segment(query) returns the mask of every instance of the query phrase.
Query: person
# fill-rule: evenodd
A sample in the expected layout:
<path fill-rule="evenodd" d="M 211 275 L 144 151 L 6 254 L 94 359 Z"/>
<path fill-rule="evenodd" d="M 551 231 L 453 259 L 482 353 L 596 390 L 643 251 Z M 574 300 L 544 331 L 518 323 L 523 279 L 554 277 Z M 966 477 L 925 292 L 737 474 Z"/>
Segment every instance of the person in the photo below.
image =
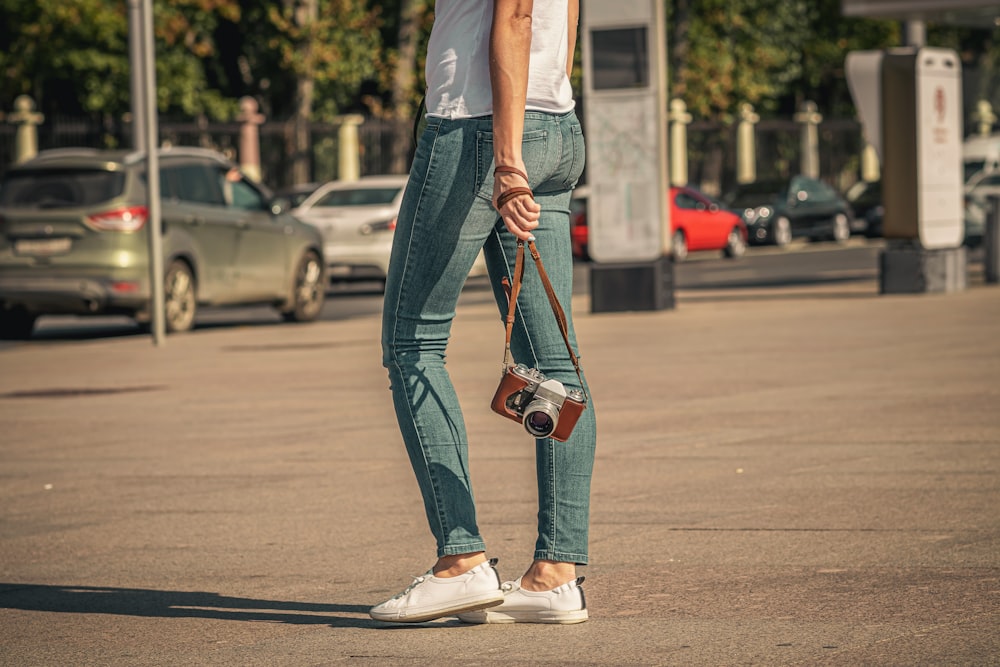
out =
<path fill-rule="evenodd" d="M 570 83 L 579 11 L 578 0 L 437 0 L 427 56 L 426 126 L 420 134 L 398 218 L 385 289 L 382 334 L 383 362 L 388 371 L 396 415 L 437 547 L 437 563 L 402 592 L 369 610 L 371 617 L 379 621 L 420 622 L 451 615 L 472 623 L 517 622 L 577 623 L 589 616 L 575 567 L 588 563 L 589 504 L 596 435 L 593 404 L 586 407 L 566 443 L 544 438 L 535 441 L 538 494 L 538 534 L 530 566 L 519 579 L 502 584 L 479 530 L 469 471 L 467 434 L 457 396 L 443 362 L 458 298 L 478 252 L 483 251 L 498 307 L 506 317 L 508 300 L 500 279 L 511 279 L 518 241 L 534 240 L 566 316 L 569 342 L 578 353 L 570 308 L 573 272 L 568 208 L 572 190 L 583 171 L 585 146 Z M 511 344 L 515 360 L 588 395 L 585 377 L 577 374 L 539 276 L 528 261 L 519 298 Z M 513 438 L 531 437 L 511 430 Z"/>

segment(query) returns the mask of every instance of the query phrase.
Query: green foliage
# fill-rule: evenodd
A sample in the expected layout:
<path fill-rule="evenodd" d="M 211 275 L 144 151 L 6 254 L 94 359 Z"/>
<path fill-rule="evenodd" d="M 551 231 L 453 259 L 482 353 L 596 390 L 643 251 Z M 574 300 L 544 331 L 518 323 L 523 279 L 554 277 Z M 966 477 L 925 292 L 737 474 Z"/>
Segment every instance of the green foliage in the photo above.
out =
<path fill-rule="evenodd" d="M 671 95 L 683 98 L 696 117 L 731 122 L 741 102 L 750 102 L 763 115 L 788 114 L 804 99 L 818 100 L 828 112 L 832 106 L 848 114 L 852 108 L 844 79 L 843 63 L 847 52 L 854 49 L 882 48 L 900 43 L 897 22 L 845 19 L 840 14 L 840 0 L 703 0 L 676 0 L 670 3 L 670 33 L 675 43 L 671 45 Z"/>
<path fill-rule="evenodd" d="M 433 17 L 433 0 L 154 0 L 159 110 L 166 116 L 234 119 L 241 95 L 255 96 L 268 119 L 282 120 L 305 111 L 318 120 L 358 109 L 392 118 L 413 108 L 422 93 L 426 44 Z M 854 114 L 842 66 L 849 50 L 885 48 L 902 42 L 899 22 L 842 18 L 839 0 L 664 0 L 668 11 L 671 95 L 684 99 L 695 118 L 732 122 L 741 102 L 750 102 L 763 115 L 789 115 L 803 99 L 815 100 L 826 117 Z M 0 110 L 11 110 L 15 96 L 29 93 L 45 114 L 87 114 L 120 117 L 130 110 L 127 0 L 0 0 Z M 956 49 L 962 57 L 970 96 L 989 98 L 1000 109 L 1000 30 L 930 27 L 927 43 Z M 574 73 L 574 88 L 580 91 L 579 68 Z"/>
<path fill-rule="evenodd" d="M 674 56 L 671 69 L 672 96 L 683 98 L 696 116 L 731 122 L 740 102 L 748 102 L 765 111 L 775 109 L 791 84 L 802 76 L 804 44 L 809 34 L 803 27 L 808 25 L 811 3 L 804 0 L 704 0 L 699 2 L 683 3 L 688 29 L 680 34 L 676 29 L 671 31 L 677 41 L 686 42 L 672 47 Z M 681 18 L 675 10 L 670 18 L 676 21 Z"/>

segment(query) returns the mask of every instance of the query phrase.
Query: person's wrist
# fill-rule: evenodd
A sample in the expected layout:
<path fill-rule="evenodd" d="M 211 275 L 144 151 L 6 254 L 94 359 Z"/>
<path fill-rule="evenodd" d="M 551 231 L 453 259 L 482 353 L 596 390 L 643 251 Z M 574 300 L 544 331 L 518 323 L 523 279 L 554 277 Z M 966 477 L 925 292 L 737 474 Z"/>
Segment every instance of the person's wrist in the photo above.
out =
<path fill-rule="evenodd" d="M 494 177 L 501 177 L 505 174 L 510 174 L 518 176 L 528 182 L 528 176 L 524 168 L 511 164 L 504 164 L 498 163 L 494 169 Z"/>

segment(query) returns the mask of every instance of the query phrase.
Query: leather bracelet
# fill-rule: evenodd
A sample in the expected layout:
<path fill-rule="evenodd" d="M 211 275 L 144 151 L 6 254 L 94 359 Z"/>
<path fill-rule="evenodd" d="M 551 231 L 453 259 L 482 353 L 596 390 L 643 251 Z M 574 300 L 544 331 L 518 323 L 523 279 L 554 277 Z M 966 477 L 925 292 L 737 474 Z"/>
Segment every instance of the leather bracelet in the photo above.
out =
<path fill-rule="evenodd" d="M 528 183 L 528 178 L 527 174 L 523 171 L 516 167 L 511 166 L 507 165 L 497 165 L 494 169 L 495 175 L 498 173 L 508 173 L 515 174 L 521 176 Z"/>
<path fill-rule="evenodd" d="M 497 210 L 501 209 L 511 200 L 519 196 L 526 195 L 533 197 L 533 193 L 531 189 L 526 187 L 515 187 L 500 194 L 497 199 Z"/>

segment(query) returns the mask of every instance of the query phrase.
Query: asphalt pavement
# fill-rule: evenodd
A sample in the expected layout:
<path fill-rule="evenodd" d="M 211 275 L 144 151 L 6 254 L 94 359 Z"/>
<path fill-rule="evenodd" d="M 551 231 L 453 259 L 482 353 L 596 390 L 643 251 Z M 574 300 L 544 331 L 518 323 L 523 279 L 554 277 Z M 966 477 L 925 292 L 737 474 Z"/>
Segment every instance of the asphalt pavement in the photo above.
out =
<path fill-rule="evenodd" d="M 367 608 L 399 591 L 433 563 L 433 545 L 391 410 L 387 379 L 380 363 L 377 314 L 299 326 L 268 322 L 205 328 L 169 339 L 159 349 L 145 336 L 37 341 L 0 348 L 0 665 L 1000 665 L 1000 288 L 977 281 L 956 294 L 878 296 L 875 280 L 853 281 L 678 292 L 678 308 L 667 311 L 592 315 L 585 292 L 573 299 L 584 364 L 592 389 L 600 433 L 593 489 L 591 564 L 582 570 L 592 620 L 577 626 L 465 626 L 450 618 L 413 627 L 370 621 Z M 501 365 L 503 332 L 494 306 L 476 301 L 460 307 L 447 360 L 465 409 L 481 528 L 505 578 L 519 577 L 532 552 L 535 503 L 533 446 L 517 425 L 488 410 Z"/>

